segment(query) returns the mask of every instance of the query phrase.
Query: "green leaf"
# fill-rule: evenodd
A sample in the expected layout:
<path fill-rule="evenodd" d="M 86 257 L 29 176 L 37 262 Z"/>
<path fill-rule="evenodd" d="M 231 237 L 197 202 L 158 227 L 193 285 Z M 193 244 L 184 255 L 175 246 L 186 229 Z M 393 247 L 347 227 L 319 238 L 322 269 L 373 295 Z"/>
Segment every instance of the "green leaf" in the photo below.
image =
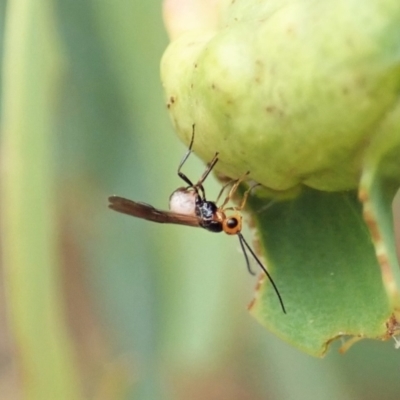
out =
<path fill-rule="evenodd" d="M 48 399 L 81 399 L 81 391 L 74 354 L 74 346 L 65 320 L 64 301 L 60 272 L 61 262 L 58 246 L 58 227 L 56 221 L 56 194 L 53 155 L 54 90 L 60 69 L 59 56 L 51 4 L 47 1 L 27 0 L 12 0 L 7 2 L 7 9 L 3 66 L 4 88 L 2 94 L 1 200 L 2 246 L 8 321 L 15 348 L 16 363 L 21 381 L 20 389 L 23 398 L 35 400 Z"/>
<path fill-rule="evenodd" d="M 265 204 L 265 200 L 252 197 L 249 201 L 259 232 L 261 243 L 265 248 L 267 264 L 282 295 L 287 311 L 286 315 L 281 312 L 276 296 L 268 281 L 263 277 L 250 311 L 265 326 L 295 346 L 310 354 L 317 356 L 323 355 L 332 340 L 342 335 L 353 335 L 372 338 L 381 338 L 387 334 L 386 323 L 390 318 L 392 311 L 382 283 L 379 266 L 367 227 L 362 218 L 362 209 L 355 191 L 335 193 L 326 193 L 308 189 L 294 200 L 278 203 L 261 213 L 257 212 Z"/>

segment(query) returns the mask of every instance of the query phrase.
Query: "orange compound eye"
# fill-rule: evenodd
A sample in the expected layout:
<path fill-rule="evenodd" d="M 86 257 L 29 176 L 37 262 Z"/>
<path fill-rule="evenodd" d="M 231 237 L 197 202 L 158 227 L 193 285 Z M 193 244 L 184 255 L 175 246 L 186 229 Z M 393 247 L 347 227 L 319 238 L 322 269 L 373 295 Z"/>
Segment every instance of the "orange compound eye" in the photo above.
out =
<path fill-rule="evenodd" d="M 240 214 L 238 214 L 227 218 L 223 220 L 223 230 L 226 234 L 233 235 L 240 233 L 242 228 L 242 218 Z"/>

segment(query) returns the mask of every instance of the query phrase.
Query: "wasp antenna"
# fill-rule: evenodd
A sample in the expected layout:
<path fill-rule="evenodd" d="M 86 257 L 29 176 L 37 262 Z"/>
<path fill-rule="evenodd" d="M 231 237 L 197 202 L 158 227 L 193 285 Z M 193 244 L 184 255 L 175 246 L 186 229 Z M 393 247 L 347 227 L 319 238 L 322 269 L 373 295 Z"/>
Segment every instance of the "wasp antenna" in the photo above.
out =
<path fill-rule="evenodd" d="M 243 236 L 239 233 L 238 235 L 241 248 L 244 255 L 246 261 L 246 265 L 249 273 L 252 275 L 256 275 L 254 271 L 251 268 L 248 256 L 246 250 L 245 245 L 244 247 L 243 240 L 244 240 Z"/>
<path fill-rule="evenodd" d="M 275 283 L 272 277 L 264 266 L 246 241 L 241 233 L 238 233 L 239 239 L 243 250 L 244 246 L 248 249 L 258 264 L 264 272 L 273 286 L 274 289 L 277 295 L 283 311 L 286 315 L 286 310 L 284 305 L 283 300 Z M 248 262 L 248 258 L 246 253 L 244 250 L 244 252 L 247 264 Z"/>

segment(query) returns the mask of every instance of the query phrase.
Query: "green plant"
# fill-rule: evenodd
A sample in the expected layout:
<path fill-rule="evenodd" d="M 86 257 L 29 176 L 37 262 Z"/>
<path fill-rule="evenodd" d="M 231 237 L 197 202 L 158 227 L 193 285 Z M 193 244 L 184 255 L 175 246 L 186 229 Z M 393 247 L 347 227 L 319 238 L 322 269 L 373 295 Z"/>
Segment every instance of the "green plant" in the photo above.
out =
<path fill-rule="evenodd" d="M 361 2 L 357 0 L 320 2 L 312 0 L 294 2 L 241 0 L 230 2 L 210 2 L 202 23 L 176 30 L 179 10 L 166 15 L 173 40 L 163 57 L 162 74 L 168 107 L 177 132 L 187 144 L 192 124 L 196 123 L 196 142 L 193 150 L 206 162 L 218 151 L 220 160 L 216 168 L 220 174 L 236 179 L 248 169 L 251 178 L 269 190 L 269 197 L 254 197 L 249 202 L 265 256 L 284 298 L 289 315 L 283 315 L 266 279 L 262 281 L 250 310 L 260 322 L 296 346 L 313 355 L 323 355 L 331 341 L 342 335 L 386 339 L 399 331 L 400 275 L 393 234 L 391 204 L 400 182 L 400 137 L 398 92 L 400 87 L 400 6 L 396 0 Z M 272 198 L 277 202 L 268 212 L 259 212 Z"/>

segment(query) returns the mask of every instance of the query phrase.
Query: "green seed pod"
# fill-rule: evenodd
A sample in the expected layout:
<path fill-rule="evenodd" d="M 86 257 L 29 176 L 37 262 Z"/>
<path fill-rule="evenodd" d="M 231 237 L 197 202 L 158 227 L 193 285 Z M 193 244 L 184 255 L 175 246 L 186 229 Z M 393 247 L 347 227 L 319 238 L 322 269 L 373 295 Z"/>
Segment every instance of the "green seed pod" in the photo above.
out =
<path fill-rule="evenodd" d="M 309 0 L 295 2 L 242 0 L 234 2 L 222 9 L 218 29 L 184 33 L 168 47 L 162 62 L 162 75 L 168 106 L 177 132 L 186 144 L 190 140 L 192 124 L 196 124 L 195 152 L 207 162 L 216 151 L 220 152 L 219 172 L 231 177 L 237 177 L 249 169 L 252 178 L 266 187 L 282 191 L 302 184 L 319 190 L 334 191 L 356 188 L 360 177 L 364 155 L 380 124 L 395 104 L 400 86 L 400 9 L 397 0 L 363 2 L 352 0 L 316 2 Z"/>

